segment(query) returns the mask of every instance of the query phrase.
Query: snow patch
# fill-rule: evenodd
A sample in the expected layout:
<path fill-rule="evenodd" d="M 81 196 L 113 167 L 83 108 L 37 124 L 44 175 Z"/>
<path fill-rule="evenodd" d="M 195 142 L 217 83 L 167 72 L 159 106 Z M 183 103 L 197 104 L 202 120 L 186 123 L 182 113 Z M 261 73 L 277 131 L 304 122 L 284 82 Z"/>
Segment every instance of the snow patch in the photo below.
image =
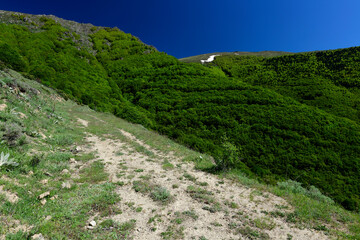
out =
<path fill-rule="evenodd" d="M 205 64 L 203 63 L 208 63 L 213 61 L 214 60 L 216 56 L 221 56 L 219 55 L 212 55 L 206 60 L 201 60 L 200 59 L 201 63 Z"/>

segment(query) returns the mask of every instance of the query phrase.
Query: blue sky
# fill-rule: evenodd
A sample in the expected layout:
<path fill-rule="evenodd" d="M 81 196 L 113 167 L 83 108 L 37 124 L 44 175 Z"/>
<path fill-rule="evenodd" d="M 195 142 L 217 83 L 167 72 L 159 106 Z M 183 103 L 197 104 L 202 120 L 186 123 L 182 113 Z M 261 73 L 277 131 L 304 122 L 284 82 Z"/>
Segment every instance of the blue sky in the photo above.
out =
<path fill-rule="evenodd" d="M 140 38 L 143 42 L 155 46 L 158 50 L 163 51 L 178 58 L 206 53 L 229 51 L 261 51 L 268 50 L 298 52 L 342 48 L 360 45 L 360 1 L 356 0 L 214 0 L 126 0 L 86 0 L 64 0 L 60 1 L 38 0 L 13 0 L 1 2 L 0 9 L 36 14 L 52 14 L 65 19 L 102 26 L 117 27 Z"/>

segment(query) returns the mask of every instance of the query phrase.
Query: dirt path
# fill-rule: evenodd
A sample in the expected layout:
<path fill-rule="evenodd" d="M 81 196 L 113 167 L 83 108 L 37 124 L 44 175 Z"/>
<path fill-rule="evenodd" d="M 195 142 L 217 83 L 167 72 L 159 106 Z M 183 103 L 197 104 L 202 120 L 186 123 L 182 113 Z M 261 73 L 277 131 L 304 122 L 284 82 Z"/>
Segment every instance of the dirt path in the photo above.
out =
<path fill-rule="evenodd" d="M 117 139 L 104 139 L 93 135 L 86 138 L 90 144 L 87 151 L 97 151 L 98 159 L 102 159 L 105 164 L 105 169 L 109 174 L 109 182 L 122 182 L 116 191 L 122 197 L 119 206 L 123 213 L 109 217 L 118 222 L 124 222 L 132 219 L 136 220 L 136 229 L 134 233 L 134 239 L 178 239 L 300 239 L 329 239 L 322 232 L 306 229 L 300 229 L 285 221 L 284 217 L 273 217 L 270 213 L 285 213 L 292 210 L 285 200 L 268 193 L 262 193 L 254 189 L 249 188 L 201 171 L 196 171 L 191 163 L 186 163 L 173 156 L 164 154 L 151 148 L 129 133 L 121 130 L 122 134 L 136 145 L 132 145 Z M 151 192 L 141 191 L 136 192 L 134 186 L 137 182 L 152 187 L 159 186 L 168 190 L 171 196 L 171 201 L 167 204 L 155 201 Z"/>

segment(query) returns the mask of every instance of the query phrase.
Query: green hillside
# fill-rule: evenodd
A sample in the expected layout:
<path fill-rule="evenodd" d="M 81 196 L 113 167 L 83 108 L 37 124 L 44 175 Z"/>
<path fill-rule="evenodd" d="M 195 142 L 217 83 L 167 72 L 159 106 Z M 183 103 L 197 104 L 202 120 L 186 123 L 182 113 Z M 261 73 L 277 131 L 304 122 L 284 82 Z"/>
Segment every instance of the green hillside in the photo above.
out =
<path fill-rule="evenodd" d="M 251 56 L 270 57 L 274 57 L 283 55 L 294 54 L 289 52 L 275 51 L 270 51 L 250 52 L 242 52 L 236 51 L 238 52 L 220 52 L 210 53 L 193 56 L 183 58 L 179 59 L 179 61 L 187 63 L 198 63 L 202 62 L 199 60 L 204 60 L 208 59 L 211 55 L 230 56 Z"/>
<path fill-rule="evenodd" d="M 359 89 L 359 48 L 291 55 L 269 58 L 250 56 L 224 56 L 216 58 L 215 62 L 204 66 L 197 63 L 184 63 L 143 43 L 138 39 L 117 29 L 90 26 L 71 28 L 68 23 L 53 17 L 26 15 L 0 11 L 0 59 L 2 66 L 11 67 L 29 77 L 58 90 L 62 95 L 99 111 L 106 111 L 164 134 L 193 149 L 213 155 L 218 166 L 208 171 L 240 171 L 266 182 L 274 184 L 279 181 L 291 179 L 301 182 L 306 186 L 314 185 L 349 210 L 358 210 L 360 201 L 360 162 Z"/>

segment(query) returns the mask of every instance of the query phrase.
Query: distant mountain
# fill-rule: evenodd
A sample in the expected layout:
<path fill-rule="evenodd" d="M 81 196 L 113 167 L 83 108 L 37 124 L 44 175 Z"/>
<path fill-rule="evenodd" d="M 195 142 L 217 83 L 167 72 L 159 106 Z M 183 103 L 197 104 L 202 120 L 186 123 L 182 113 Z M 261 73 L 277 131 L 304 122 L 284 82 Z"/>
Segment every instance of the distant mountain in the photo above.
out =
<path fill-rule="evenodd" d="M 234 53 L 219 53 L 213 62 L 203 64 L 182 62 L 143 43 L 139 39 L 116 28 L 99 27 L 63 20 L 53 16 L 24 14 L 0 11 L 0 69 L 11 68 L 56 90 L 65 98 L 72 99 L 93 109 L 110 113 L 159 132 L 195 150 L 213 155 L 216 166 L 206 170 L 214 172 L 231 172 L 238 176 L 246 175 L 272 185 L 289 179 L 299 181 L 306 186 L 314 186 L 349 210 L 359 210 L 360 199 L 360 47 L 327 51 L 293 54 L 284 52 Z M 190 60 L 197 62 L 217 53 L 211 53 Z"/>
<path fill-rule="evenodd" d="M 187 63 L 194 62 L 199 62 L 208 58 L 209 56 L 213 55 L 228 56 L 226 55 L 245 56 L 255 56 L 270 57 L 274 57 L 284 55 L 293 54 L 295 54 L 290 52 L 274 51 L 270 51 L 250 52 L 242 52 L 237 51 L 233 52 L 219 52 L 204 54 L 188 57 L 179 59 L 179 61 Z"/>

